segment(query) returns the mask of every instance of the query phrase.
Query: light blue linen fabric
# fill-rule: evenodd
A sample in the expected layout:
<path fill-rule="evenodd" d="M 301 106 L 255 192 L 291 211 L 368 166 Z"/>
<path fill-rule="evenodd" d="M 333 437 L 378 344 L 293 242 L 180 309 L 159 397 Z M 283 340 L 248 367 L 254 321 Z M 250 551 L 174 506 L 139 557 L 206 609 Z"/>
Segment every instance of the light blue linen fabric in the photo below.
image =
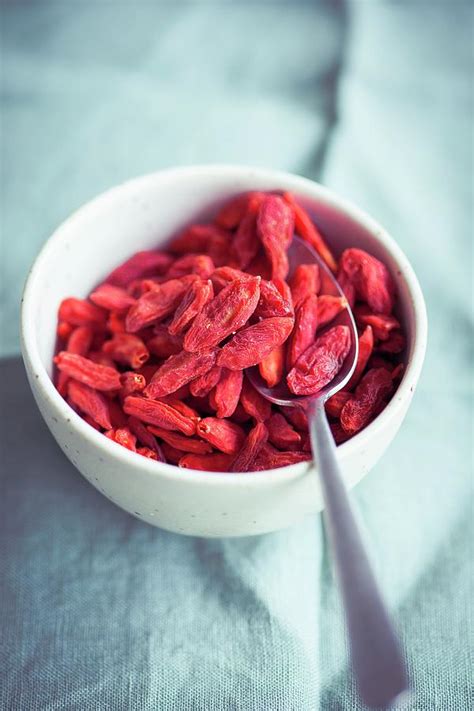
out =
<path fill-rule="evenodd" d="M 12 356 L 18 352 L 17 319 L 20 288 L 31 258 L 59 221 L 85 200 L 122 179 L 169 165 L 210 161 L 253 163 L 318 177 L 367 209 L 391 230 L 418 272 L 428 304 L 431 342 L 421 383 L 403 428 L 383 460 L 354 491 L 378 571 L 406 646 L 416 695 L 402 707 L 414 711 L 463 711 L 472 705 L 472 450 L 469 425 L 472 421 L 472 311 L 469 296 L 472 268 L 473 91 L 472 4 L 359 0 L 350 7 L 330 1 L 317 3 L 140 2 L 136 3 L 8 3 L 2 7 L 2 302 L 1 353 Z M 250 539 L 213 541 L 185 538 L 153 529 L 116 508 L 82 479 L 57 448 L 36 410 L 17 357 L 1 362 L 0 633 L 0 707 L 19 711 L 65 709 L 257 711 L 358 711 L 361 707 L 347 669 L 343 623 L 320 518 L 310 518 L 286 531 Z"/>

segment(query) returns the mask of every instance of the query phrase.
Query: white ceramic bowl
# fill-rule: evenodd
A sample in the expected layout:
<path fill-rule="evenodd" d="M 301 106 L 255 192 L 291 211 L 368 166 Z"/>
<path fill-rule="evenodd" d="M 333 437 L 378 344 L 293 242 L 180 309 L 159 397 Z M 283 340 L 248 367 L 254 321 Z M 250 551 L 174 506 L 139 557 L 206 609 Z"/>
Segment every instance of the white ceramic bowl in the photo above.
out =
<path fill-rule="evenodd" d="M 109 190 L 78 210 L 57 229 L 43 248 L 30 271 L 23 296 L 21 322 L 22 351 L 30 384 L 42 415 L 60 447 L 82 474 L 111 501 L 148 523 L 176 532 L 202 536 L 244 536 L 285 528 L 306 515 L 321 511 L 323 504 L 318 478 L 308 462 L 266 472 L 242 474 L 196 472 L 146 459 L 127 450 L 95 431 L 68 406 L 50 381 L 58 305 L 65 296 L 84 296 L 113 268 L 136 251 L 158 246 L 187 223 L 208 217 L 228 197 L 245 190 L 292 190 L 314 214 L 331 245 L 338 251 L 349 246 L 360 246 L 386 262 L 397 284 L 400 314 L 408 337 L 406 372 L 397 392 L 385 410 L 367 428 L 337 449 L 347 486 L 352 487 L 374 466 L 397 432 L 409 406 L 423 363 L 427 333 L 426 312 L 423 297 L 413 270 L 397 244 L 371 217 L 315 182 L 293 175 L 248 167 L 213 165 L 172 169 L 141 177 Z"/>

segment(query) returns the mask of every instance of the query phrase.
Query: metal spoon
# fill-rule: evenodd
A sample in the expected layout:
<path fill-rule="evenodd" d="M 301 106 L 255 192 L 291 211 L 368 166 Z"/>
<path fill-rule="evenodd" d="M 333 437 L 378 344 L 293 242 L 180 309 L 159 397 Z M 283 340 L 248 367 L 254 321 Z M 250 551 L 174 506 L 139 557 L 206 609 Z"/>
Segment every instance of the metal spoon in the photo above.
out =
<path fill-rule="evenodd" d="M 351 349 L 340 371 L 333 381 L 315 395 L 304 397 L 294 396 L 283 382 L 270 390 L 260 376 L 257 367 L 247 370 L 248 376 L 256 389 L 270 401 L 281 406 L 301 406 L 307 414 L 312 447 L 320 479 L 325 507 L 325 525 L 333 556 L 346 616 L 353 668 L 362 700 L 370 707 L 387 708 L 394 703 L 399 695 L 408 690 L 408 680 L 400 646 L 378 586 L 363 543 L 336 458 L 336 446 L 326 418 L 324 405 L 328 398 L 346 385 L 355 367 L 358 353 L 357 331 L 351 310 L 349 306 L 329 325 L 347 325 L 351 331 Z M 313 249 L 299 237 L 294 237 L 288 253 L 291 274 L 298 264 L 318 263 L 327 293 L 329 285 L 334 295 L 343 296 L 343 292 L 333 275 Z"/>

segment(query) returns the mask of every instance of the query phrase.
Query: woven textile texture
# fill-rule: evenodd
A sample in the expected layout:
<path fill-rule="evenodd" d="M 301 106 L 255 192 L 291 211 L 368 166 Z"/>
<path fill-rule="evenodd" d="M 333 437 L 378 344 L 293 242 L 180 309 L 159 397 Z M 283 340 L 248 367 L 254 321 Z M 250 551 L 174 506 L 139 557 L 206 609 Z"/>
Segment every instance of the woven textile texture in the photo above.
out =
<path fill-rule="evenodd" d="M 57 224 L 86 199 L 129 177 L 171 165 L 204 162 L 237 162 L 283 169 L 320 179 L 366 209 L 388 228 L 408 255 L 420 279 L 429 310 L 430 336 L 426 365 L 415 399 L 399 435 L 380 463 L 354 490 L 371 553 L 405 645 L 415 694 L 400 707 L 409 711 L 464 711 L 473 706 L 473 629 L 472 382 L 472 265 L 473 223 L 473 8 L 470 2 L 364 0 L 311 2 L 76 2 L 37 2 L 7 2 L 2 5 L 1 254 L 0 403 L 0 709 L 16 711 L 362 711 L 348 668 L 343 621 L 320 517 L 312 517 L 285 531 L 249 539 L 215 541 L 177 536 L 150 527 L 116 508 L 80 476 L 54 443 L 33 402 L 18 355 L 18 304 L 22 284 L 35 253 Z"/>

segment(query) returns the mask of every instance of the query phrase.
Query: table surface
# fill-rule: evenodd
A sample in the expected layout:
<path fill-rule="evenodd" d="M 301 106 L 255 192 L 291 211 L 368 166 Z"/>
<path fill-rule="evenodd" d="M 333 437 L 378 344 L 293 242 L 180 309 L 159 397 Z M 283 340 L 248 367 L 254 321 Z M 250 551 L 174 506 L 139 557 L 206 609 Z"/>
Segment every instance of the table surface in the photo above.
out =
<path fill-rule="evenodd" d="M 381 462 L 354 491 L 376 567 L 404 641 L 416 693 L 403 709 L 463 711 L 470 706 L 472 658 L 472 399 L 472 303 L 466 294 L 472 281 L 473 76 L 473 8 L 470 2 L 443 3 L 371 1 L 302 3 L 82 3 L 69 6 L 48 0 L 40 4 L 6 3 L 2 8 L 2 271 L 0 391 L 1 494 L 0 499 L 1 709 L 91 709 L 356 710 L 360 708 L 347 665 L 343 624 L 320 517 L 310 518 L 286 531 L 250 539 L 210 541 L 176 536 L 153 528 L 120 511 L 83 480 L 54 443 L 33 402 L 18 354 L 18 305 L 21 286 L 34 255 L 56 225 L 85 200 L 128 177 L 175 164 L 225 161 L 279 168 L 318 178 L 368 210 L 391 231 L 414 265 L 426 298 L 431 328 L 424 374 L 402 430 Z"/>

